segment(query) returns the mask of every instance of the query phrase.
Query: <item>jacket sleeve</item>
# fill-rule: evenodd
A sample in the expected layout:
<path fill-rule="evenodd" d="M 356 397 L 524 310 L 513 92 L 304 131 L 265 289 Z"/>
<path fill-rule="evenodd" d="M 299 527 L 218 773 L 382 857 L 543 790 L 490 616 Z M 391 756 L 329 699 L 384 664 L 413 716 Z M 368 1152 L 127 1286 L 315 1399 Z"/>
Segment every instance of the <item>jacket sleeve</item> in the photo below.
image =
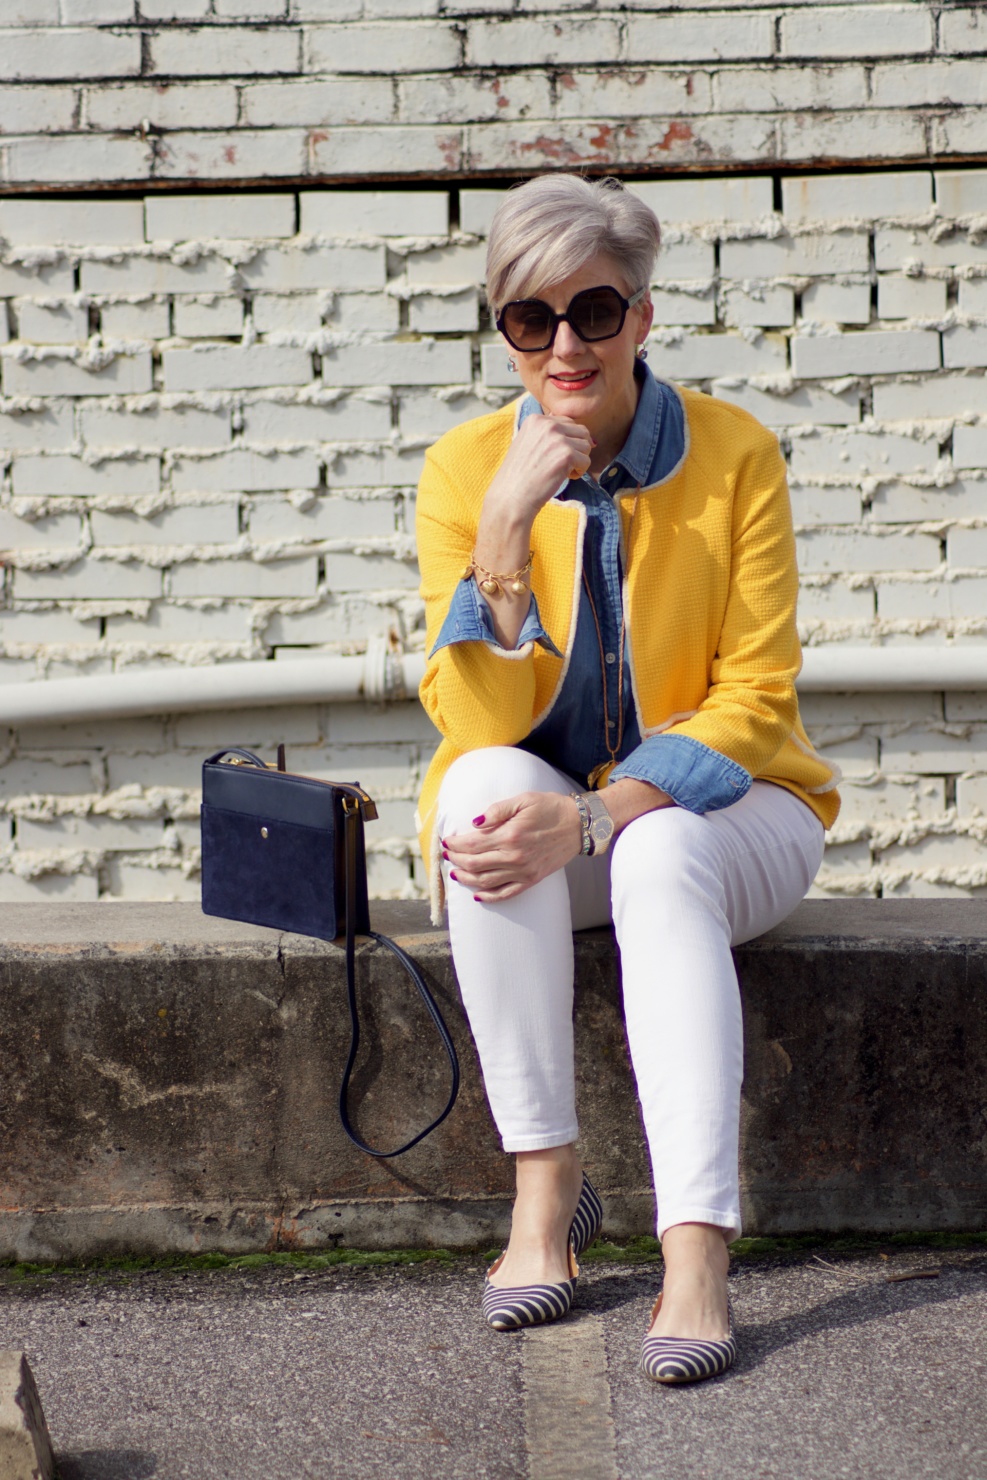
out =
<path fill-rule="evenodd" d="M 439 732 L 462 752 L 484 746 L 516 744 L 530 732 L 535 700 L 533 641 L 527 641 L 512 651 L 482 640 L 438 644 L 457 588 L 471 559 L 482 498 L 471 500 L 449 473 L 434 447 L 427 453 L 418 493 L 416 524 L 422 595 L 426 613 L 426 668 L 420 691 L 422 703 Z"/>
<path fill-rule="evenodd" d="M 792 733 L 797 715 L 795 680 L 802 663 L 796 624 L 798 579 L 795 546 L 785 464 L 775 437 L 760 428 L 739 461 L 732 505 L 729 586 L 716 650 L 711 663 L 707 694 L 693 714 L 668 727 L 657 739 L 683 737 L 719 753 L 740 768 L 736 800 L 747 790 L 741 772 L 755 778 L 765 771 Z"/>

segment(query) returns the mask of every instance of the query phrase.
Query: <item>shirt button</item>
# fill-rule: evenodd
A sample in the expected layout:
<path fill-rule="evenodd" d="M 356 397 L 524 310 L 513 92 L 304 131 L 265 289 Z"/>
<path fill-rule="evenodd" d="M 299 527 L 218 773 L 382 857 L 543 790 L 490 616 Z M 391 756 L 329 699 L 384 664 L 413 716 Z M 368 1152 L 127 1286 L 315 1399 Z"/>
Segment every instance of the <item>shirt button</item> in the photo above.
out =
<path fill-rule="evenodd" d="M 614 728 L 616 724 L 616 721 L 612 719 L 608 719 L 607 724 L 608 728 Z"/>
<path fill-rule="evenodd" d="M 606 660 L 607 664 L 613 664 L 616 660 L 616 656 L 613 652 L 606 653 Z"/>

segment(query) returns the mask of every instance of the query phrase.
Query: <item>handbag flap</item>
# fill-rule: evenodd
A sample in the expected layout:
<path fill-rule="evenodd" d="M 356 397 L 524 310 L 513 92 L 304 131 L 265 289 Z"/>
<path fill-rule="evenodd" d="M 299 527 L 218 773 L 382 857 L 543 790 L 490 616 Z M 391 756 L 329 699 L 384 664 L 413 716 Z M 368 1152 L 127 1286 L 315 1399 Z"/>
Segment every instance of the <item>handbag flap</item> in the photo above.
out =
<path fill-rule="evenodd" d="M 373 820 L 377 814 L 373 803 L 356 783 L 332 783 L 243 762 L 233 764 L 209 760 L 202 765 L 203 804 L 231 811 L 323 829 L 333 827 L 336 811 L 343 797 L 353 794 L 359 800 L 365 820 Z"/>

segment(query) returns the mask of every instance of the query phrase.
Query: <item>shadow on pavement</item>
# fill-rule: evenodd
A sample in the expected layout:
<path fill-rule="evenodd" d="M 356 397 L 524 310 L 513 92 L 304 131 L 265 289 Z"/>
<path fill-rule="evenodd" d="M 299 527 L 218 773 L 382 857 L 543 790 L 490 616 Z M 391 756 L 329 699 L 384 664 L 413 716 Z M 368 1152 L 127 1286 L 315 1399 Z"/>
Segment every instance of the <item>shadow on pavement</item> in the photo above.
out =
<path fill-rule="evenodd" d="M 157 1473 L 157 1456 L 139 1451 L 123 1450 L 89 1450 L 57 1457 L 57 1471 L 59 1480 L 148 1480 Z"/>

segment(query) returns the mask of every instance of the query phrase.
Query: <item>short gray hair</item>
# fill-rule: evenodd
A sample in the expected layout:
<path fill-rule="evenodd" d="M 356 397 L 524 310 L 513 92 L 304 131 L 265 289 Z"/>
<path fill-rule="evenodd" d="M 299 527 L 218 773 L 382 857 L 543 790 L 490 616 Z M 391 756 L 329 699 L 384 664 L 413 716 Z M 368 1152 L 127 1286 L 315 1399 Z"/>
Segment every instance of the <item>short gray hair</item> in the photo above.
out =
<path fill-rule="evenodd" d="M 509 190 L 496 212 L 489 231 L 487 257 L 487 296 L 495 314 L 515 298 L 535 296 L 564 280 L 600 252 L 611 256 L 626 276 L 628 292 L 649 286 L 660 243 L 660 226 L 654 214 L 642 200 L 612 176 L 595 181 L 568 172 L 537 177 Z"/>

